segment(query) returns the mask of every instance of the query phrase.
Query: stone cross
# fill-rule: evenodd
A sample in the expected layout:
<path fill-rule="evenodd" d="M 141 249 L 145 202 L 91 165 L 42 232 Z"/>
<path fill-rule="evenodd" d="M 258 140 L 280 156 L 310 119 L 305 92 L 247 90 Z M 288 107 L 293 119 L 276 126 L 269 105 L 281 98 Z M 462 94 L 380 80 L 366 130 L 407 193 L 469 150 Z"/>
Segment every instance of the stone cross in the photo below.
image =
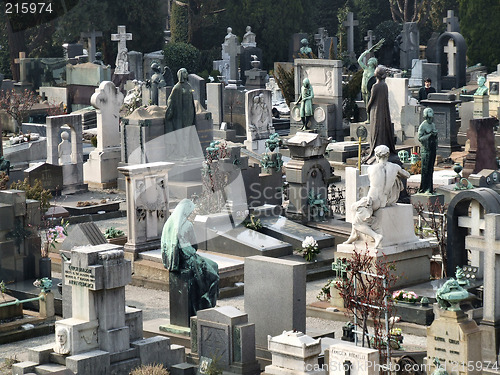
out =
<path fill-rule="evenodd" d="M 447 32 L 458 32 L 460 31 L 459 26 L 458 19 L 459 18 L 454 16 L 454 11 L 452 10 L 448 10 L 447 13 L 447 17 L 443 18 L 443 23 L 447 24 Z"/>
<path fill-rule="evenodd" d="M 17 64 L 19 64 L 20 71 L 19 82 L 24 83 L 28 82 L 27 81 L 27 66 L 30 62 L 30 60 L 26 58 L 26 53 L 24 52 L 19 52 L 19 58 L 17 58 L 13 61 Z"/>
<path fill-rule="evenodd" d="M 352 12 L 348 12 L 346 21 L 343 22 L 343 26 L 347 27 L 347 51 L 349 55 L 353 58 L 355 57 L 354 48 L 354 26 L 358 26 L 359 25 L 359 21 L 355 20 Z"/>
<path fill-rule="evenodd" d="M 325 50 L 329 48 L 330 47 L 325 45 L 326 41 L 327 36 L 328 38 L 328 33 L 326 29 L 322 27 L 318 29 L 318 33 L 314 35 L 315 42 L 318 47 L 318 58 L 322 59 L 327 58 L 329 57 L 325 55 Z"/>
<path fill-rule="evenodd" d="M 118 34 L 111 34 L 111 40 L 114 41 L 118 41 L 118 55 L 122 50 L 126 49 L 126 41 L 128 40 L 132 40 L 132 34 L 126 32 L 126 26 L 120 25 L 122 26 L 118 26 Z"/>
<path fill-rule="evenodd" d="M 448 75 L 451 76 L 455 76 L 456 74 L 456 66 L 455 59 L 457 50 L 455 45 L 453 39 L 450 38 L 448 41 L 448 45 L 444 47 L 444 51 L 447 55 L 448 65 Z"/>
<path fill-rule="evenodd" d="M 103 81 L 95 91 L 91 98 L 91 103 L 97 110 L 97 146 L 96 150 L 99 152 L 110 147 L 120 146 L 119 119 L 119 111 L 124 99 L 123 95 L 117 87 L 110 81 Z"/>
<path fill-rule="evenodd" d="M 87 38 L 87 42 L 89 50 L 89 62 L 93 62 L 95 60 L 96 48 L 96 38 L 98 37 L 102 37 L 102 33 L 103 32 L 99 31 L 92 30 L 92 32 L 83 32 L 80 34 L 81 38 Z"/>
<path fill-rule="evenodd" d="M 372 30 L 368 30 L 367 32 L 367 36 L 364 37 L 364 40 L 367 41 L 367 49 L 370 49 L 373 45 L 373 41 L 375 40 L 376 36 L 374 35 Z"/>
<path fill-rule="evenodd" d="M 466 237 L 466 248 L 473 250 L 484 252 L 484 270 L 483 317 L 481 323 L 481 327 L 483 331 L 482 338 L 483 342 L 482 349 L 483 361 L 497 362 L 498 358 L 497 348 L 499 344 L 498 339 L 498 323 L 500 323 L 500 214 L 492 214 L 484 215 L 485 228 L 484 231 L 484 237 L 479 235 L 470 235 Z"/>
<path fill-rule="evenodd" d="M 242 47 L 238 43 L 236 37 L 230 37 L 223 46 L 224 51 L 229 57 L 229 73 L 228 80 L 238 80 L 238 72 L 237 57 L 241 52 Z"/>

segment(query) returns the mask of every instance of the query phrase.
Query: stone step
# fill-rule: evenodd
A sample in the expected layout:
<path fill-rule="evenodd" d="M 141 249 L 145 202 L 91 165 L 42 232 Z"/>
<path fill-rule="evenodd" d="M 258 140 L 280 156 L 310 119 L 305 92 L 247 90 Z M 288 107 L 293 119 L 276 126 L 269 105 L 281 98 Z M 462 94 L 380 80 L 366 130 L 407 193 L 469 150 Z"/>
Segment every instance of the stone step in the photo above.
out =
<path fill-rule="evenodd" d="M 66 370 L 66 367 L 62 365 L 51 363 L 47 364 L 45 364 L 36 366 L 35 369 L 35 373 L 39 375 L 41 375 L 53 373 L 57 373 L 57 372 Z"/>

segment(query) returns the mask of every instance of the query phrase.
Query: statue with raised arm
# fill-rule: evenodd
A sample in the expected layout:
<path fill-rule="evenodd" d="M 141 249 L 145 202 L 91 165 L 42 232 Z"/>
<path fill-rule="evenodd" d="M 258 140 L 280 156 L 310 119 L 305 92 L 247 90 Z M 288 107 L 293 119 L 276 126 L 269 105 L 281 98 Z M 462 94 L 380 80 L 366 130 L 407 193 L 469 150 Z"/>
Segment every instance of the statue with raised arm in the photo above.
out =
<path fill-rule="evenodd" d="M 420 188 L 418 192 L 432 194 L 433 192 L 433 179 L 434 165 L 436 157 L 437 141 L 437 130 L 433 120 L 434 114 L 432 108 L 424 108 L 423 114 L 425 119 L 418 128 L 418 138 L 421 144 L 421 164 L 422 168 Z"/>
<path fill-rule="evenodd" d="M 374 77 L 374 73 L 376 68 L 378 64 L 378 60 L 374 57 L 370 57 L 365 65 L 364 59 L 367 54 L 377 51 L 384 43 L 385 39 L 381 39 L 380 41 L 367 50 L 362 53 L 358 59 L 358 63 L 363 70 L 363 74 L 361 86 L 362 97 L 365 104 L 366 109 L 370 98 L 371 88 L 375 81 L 372 77 Z M 370 122 L 369 112 L 367 109 L 367 119 L 366 123 Z"/>
<path fill-rule="evenodd" d="M 376 221 L 374 215 L 378 209 L 393 205 L 397 202 L 400 193 L 404 188 L 402 180 L 411 177 L 409 173 L 396 164 L 388 161 L 390 151 L 388 147 L 384 145 L 380 145 L 375 148 L 376 163 L 368 167 L 368 175 L 370 183 L 370 187 L 367 196 L 362 198 L 353 204 L 352 208 L 355 212 L 351 234 L 345 244 L 350 244 L 357 240 L 360 234 L 368 235 L 374 239 L 375 243 L 374 247 L 378 249 L 384 236 L 376 231 Z"/>
<path fill-rule="evenodd" d="M 200 310 L 215 307 L 219 289 L 219 284 L 218 265 L 213 261 L 197 254 L 197 243 L 193 225 L 188 219 L 195 209 L 194 203 L 188 199 L 183 199 L 177 206 L 166 222 L 163 228 L 161 240 L 161 248 L 162 260 L 165 268 L 176 275 L 188 285 L 189 303 L 190 316 L 194 316 Z"/>

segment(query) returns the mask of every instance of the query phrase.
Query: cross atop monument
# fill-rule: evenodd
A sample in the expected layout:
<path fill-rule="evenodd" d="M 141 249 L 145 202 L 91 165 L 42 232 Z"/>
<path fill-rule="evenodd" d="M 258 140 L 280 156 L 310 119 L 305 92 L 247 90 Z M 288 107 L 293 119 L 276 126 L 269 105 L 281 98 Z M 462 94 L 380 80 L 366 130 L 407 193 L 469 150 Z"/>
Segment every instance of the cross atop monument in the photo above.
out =
<path fill-rule="evenodd" d="M 374 35 L 372 30 L 368 30 L 367 32 L 367 36 L 364 37 L 364 40 L 367 41 L 367 49 L 370 49 L 373 45 L 373 41 L 375 40 L 376 36 Z"/>
<path fill-rule="evenodd" d="M 343 27 L 344 25 L 347 29 L 347 51 L 349 55 L 353 58 L 355 57 L 354 48 L 354 26 L 358 26 L 359 25 L 359 21 L 358 20 L 354 20 L 354 17 L 352 12 L 348 12 L 346 21 L 343 22 Z"/>
<path fill-rule="evenodd" d="M 452 10 L 448 10 L 447 13 L 447 17 L 443 18 L 443 23 L 447 24 L 447 32 L 460 32 L 458 20 L 458 19 L 459 18 L 454 16 L 454 11 Z"/>
<path fill-rule="evenodd" d="M 485 328 L 482 333 L 483 349 L 482 353 L 483 361 L 498 362 L 498 336 L 500 317 L 500 214 L 490 214 L 484 215 L 485 228 L 484 231 L 484 236 L 476 235 L 470 235 L 466 237 L 466 248 L 472 250 L 480 251 L 484 252 L 484 268 L 483 317 L 480 325 Z"/>
<path fill-rule="evenodd" d="M 223 45 L 223 50 L 229 57 L 229 75 L 228 79 L 232 80 L 236 80 L 238 79 L 237 56 L 241 54 L 242 50 L 241 46 L 238 42 L 236 37 L 232 37 L 227 39 Z"/>
<path fill-rule="evenodd" d="M 126 41 L 128 40 L 132 40 L 132 34 L 126 32 L 126 26 L 121 25 L 119 26 L 118 27 L 118 34 L 111 34 L 111 40 L 114 41 L 118 41 L 118 52 L 122 51 L 122 50 L 126 49 Z"/>
<path fill-rule="evenodd" d="M 80 35 L 81 38 L 87 38 L 87 42 L 89 51 L 89 62 L 93 62 L 95 60 L 96 48 L 96 38 L 98 37 L 102 37 L 102 32 L 93 30 L 90 32 L 82 32 Z"/>
<path fill-rule="evenodd" d="M 316 43 L 318 47 L 318 58 L 322 59 L 325 58 L 325 46 L 327 36 L 328 38 L 328 33 L 326 29 L 322 27 L 318 29 L 318 33 L 314 35 L 314 38 Z"/>
<path fill-rule="evenodd" d="M 19 64 L 19 72 L 20 70 L 19 81 L 21 83 L 26 83 L 27 81 L 27 71 L 28 73 L 27 65 L 30 64 L 30 60 L 26 58 L 26 53 L 24 52 L 19 52 L 19 57 L 14 60 L 14 63 Z"/>

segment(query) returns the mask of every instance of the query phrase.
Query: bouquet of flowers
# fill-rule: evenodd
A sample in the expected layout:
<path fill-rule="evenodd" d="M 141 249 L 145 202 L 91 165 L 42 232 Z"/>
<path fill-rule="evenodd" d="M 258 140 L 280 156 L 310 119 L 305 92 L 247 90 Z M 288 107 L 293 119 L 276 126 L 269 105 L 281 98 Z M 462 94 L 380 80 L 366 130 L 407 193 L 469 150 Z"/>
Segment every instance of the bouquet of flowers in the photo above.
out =
<path fill-rule="evenodd" d="M 62 218 L 61 225 L 57 225 L 53 227 L 47 229 L 45 233 L 45 246 L 42 246 L 42 257 L 48 257 L 48 251 L 50 247 L 55 248 L 58 240 L 64 240 L 67 235 L 67 228 L 70 222 L 65 222 Z"/>
<path fill-rule="evenodd" d="M 393 292 L 392 296 L 393 300 L 398 301 L 404 301 L 408 302 L 413 303 L 417 302 L 418 298 L 418 296 L 415 292 L 411 291 L 399 290 L 394 292 Z"/>
<path fill-rule="evenodd" d="M 312 236 L 307 236 L 303 242 L 302 243 L 302 248 L 297 251 L 301 253 L 304 259 L 309 262 L 313 260 L 320 251 L 317 243 Z"/>

